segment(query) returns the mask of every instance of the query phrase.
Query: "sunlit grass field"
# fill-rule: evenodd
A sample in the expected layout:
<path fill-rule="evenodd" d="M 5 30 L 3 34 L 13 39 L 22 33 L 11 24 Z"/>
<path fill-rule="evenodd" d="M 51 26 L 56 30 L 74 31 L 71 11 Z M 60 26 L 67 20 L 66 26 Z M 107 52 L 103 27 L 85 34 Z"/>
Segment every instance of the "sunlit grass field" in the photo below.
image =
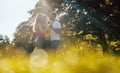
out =
<path fill-rule="evenodd" d="M 26 51 L 22 48 L 15 49 L 14 47 L 9 47 L 11 46 L 6 47 L 4 51 L 0 51 L 0 73 L 120 73 L 120 58 L 111 54 L 107 55 L 108 54 L 103 55 L 102 52 L 101 47 L 99 45 L 96 47 L 94 47 L 84 42 L 80 42 L 82 43 L 78 43 L 66 45 L 62 45 L 56 53 L 51 51 L 50 51 L 46 53 L 45 51 L 36 49 L 37 50 L 30 54 L 26 54 Z M 97 50 L 94 50 L 95 49 Z"/>

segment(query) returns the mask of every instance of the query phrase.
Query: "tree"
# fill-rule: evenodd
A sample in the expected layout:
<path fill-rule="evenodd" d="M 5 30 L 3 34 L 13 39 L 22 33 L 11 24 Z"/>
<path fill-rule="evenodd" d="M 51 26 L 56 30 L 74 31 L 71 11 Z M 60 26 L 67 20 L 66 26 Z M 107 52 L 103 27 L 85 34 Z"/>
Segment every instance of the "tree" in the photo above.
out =
<path fill-rule="evenodd" d="M 96 42 L 97 42 L 102 46 L 103 50 L 103 52 L 107 52 L 109 51 L 108 46 L 109 48 L 109 43 L 107 41 L 111 42 L 112 41 L 116 40 L 120 41 L 120 30 L 119 19 L 120 13 L 119 0 L 101 0 L 97 1 L 91 0 L 60 0 L 49 0 L 53 3 L 51 3 L 54 10 L 57 9 L 57 11 L 59 14 L 64 12 L 65 13 L 61 18 L 61 22 L 67 26 L 65 27 L 69 27 L 69 28 L 72 32 L 76 32 L 76 37 L 85 36 L 89 34 L 91 34 L 97 38 Z M 104 36 L 107 35 L 108 37 Z M 70 36 L 73 37 L 73 36 L 74 35 Z M 84 39 L 83 37 L 82 39 Z"/>
<path fill-rule="evenodd" d="M 10 41 L 7 35 L 0 35 L 0 49 L 5 49 L 3 48 L 10 44 Z"/>
<path fill-rule="evenodd" d="M 60 22 L 62 23 L 63 29 L 64 30 L 62 34 L 63 36 L 65 35 L 71 38 L 74 37 L 78 39 L 81 39 L 85 41 L 93 41 L 97 44 L 100 44 L 103 49 L 103 52 L 106 53 L 109 51 L 109 43 L 112 41 L 120 41 L 120 30 L 119 19 L 120 13 L 119 0 L 101 0 L 97 1 L 93 0 L 39 0 L 35 6 L 35 8 L 27 12 L 31 14 L 31 20 L 27 21 L 29 22 L 35 19 L 36 15 L 40 13 L 46 13 L 48 16 L 51 11 L 55 11 L 60 17 Z M 21 28 L 19 28 L 19 32 L 18 31 L 17 29 L 17 34 L 14 36 L 17 37 L 19 35 L 20 37 L 16 39 L 22 38 L 23 34 L 22 36 L 20 33 L 18 33 L 24 30 L 22 30 L 20 31 Z M 19 27 L 28 27 L 30 25 L 26 25 L 22 23 Z M 91 38 L 87 38 L 88 35 L 92 35 L 92 37 Z M 28 35 L 30 35 L 29 33 Z"/>
<path fill-rule="evenodd" d="M 32 26 L 28 24 L 30 23 L 27 21 L 23 21 L 25 22 L 20 23 L 18 27 L 16 29 L 16 33 L 15 31 L 14 36 L 13 43 L 16 45 L 14 46 L 26 48 L 24 49 L 29 53 L 33 51 L 35 45 L 34 44 L 34 35 L 32 31 Z"/>

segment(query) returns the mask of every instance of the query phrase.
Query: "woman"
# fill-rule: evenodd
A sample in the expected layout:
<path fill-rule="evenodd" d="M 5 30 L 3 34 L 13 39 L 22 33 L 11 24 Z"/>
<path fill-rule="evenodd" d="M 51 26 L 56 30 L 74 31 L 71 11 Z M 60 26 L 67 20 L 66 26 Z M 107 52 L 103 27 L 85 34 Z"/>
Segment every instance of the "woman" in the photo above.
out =
<path fill-rule="evenodd" d="M 50 32 L 49 23 L 49 19 L 47 15 L 45 14 L 38 14 L 36 18 L 35 23 L 33 26 L 33 31 L 35 32 L 36 36 L 35 41 L 36 45 L 38 48 L 47 49 L 49 47 L 50 37 Z"/>

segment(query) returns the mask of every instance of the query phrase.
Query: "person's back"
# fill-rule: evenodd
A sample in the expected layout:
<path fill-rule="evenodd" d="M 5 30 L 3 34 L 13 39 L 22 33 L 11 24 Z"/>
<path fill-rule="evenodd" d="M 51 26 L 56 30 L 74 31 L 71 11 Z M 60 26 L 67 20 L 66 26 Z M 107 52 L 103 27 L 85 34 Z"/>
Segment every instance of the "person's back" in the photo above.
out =
<path fill-rule="evenodd" d="M 36 35 L 35 42 L 38 47 L 44 49 L 46 46 L 46 41 L 49 41 L 50 33 L 49 23 L 48 25 L 49 21 L 49 19 L 47 15 L 43 14 L 38 14 L 36 18 L 35 23 L 33 26 L 33 31 L 34 31 Z"/>
<path fill-rule="evenodd" d="M 49 19 L 47 15 L 43 14 L 38 14 L 36 18 L 35 23 L 33 26 L 33 31 L 37 33 L 42 33 L 37 35 L 39 36 L 43 36 L 40 34 L 43 34 L 47 32 L 48 30 L 48 28 L 49 24 L 48 26 Z"/>

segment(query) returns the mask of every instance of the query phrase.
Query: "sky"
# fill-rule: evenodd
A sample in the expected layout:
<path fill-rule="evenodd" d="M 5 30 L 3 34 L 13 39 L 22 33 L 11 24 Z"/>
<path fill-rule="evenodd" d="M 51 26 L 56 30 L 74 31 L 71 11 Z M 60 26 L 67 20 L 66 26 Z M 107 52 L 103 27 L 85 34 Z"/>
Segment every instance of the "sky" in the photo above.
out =
<path fill-rule="evenodd" d="M 18 25 L 20 23 L 24 21 L 29 20 L 27 19 L 31 16 L 26 12 L 34 8 L 36 3 L 39 1 L 37 0 L 0 0 L 0 34 L 5 35 L 7 35 L 12 42 L 14 31 L 15 33 L 16 28 Z"/>

